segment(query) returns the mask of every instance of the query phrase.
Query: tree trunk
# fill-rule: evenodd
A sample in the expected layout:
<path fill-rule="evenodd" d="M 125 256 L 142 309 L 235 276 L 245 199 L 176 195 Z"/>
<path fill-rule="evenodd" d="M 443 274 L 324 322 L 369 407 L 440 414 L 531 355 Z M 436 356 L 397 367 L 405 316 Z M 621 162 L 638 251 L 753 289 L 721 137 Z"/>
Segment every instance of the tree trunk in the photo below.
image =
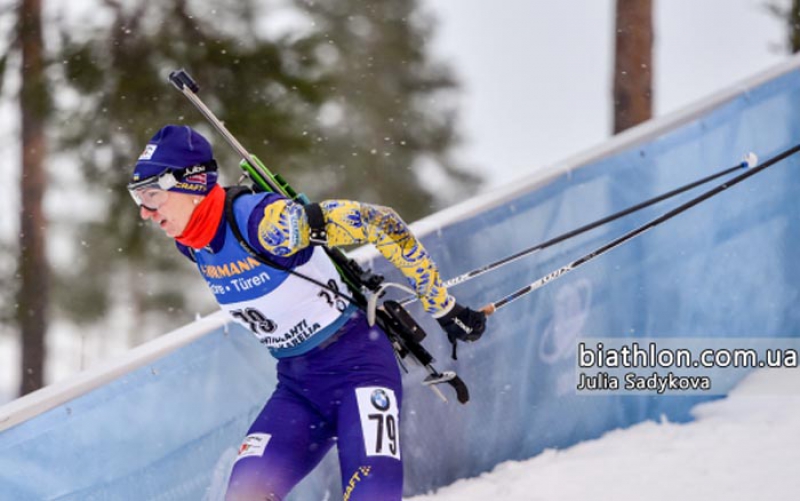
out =
<path fill-rule="evenodd" d="M 42 387 L 44 382 L 45 336 L 48 320 L 48 265 L 45 253 L 45 230 L 46 224 L 42 204 L 45 186 L 44 164 L 45 152 L 44 126 L 49 105 L 44 72 L 42 25 L 41 18 L 42 0 L 21 0 L 18 21 L 22 63 L 20 99 L 21 119 L 21 157 L 22 161 L 21 188 L 19 276 L 21 284 L 18 293 L 18 319 L 22 340 L 21 394 L 25 394 Z"/>
<path fill-rule="evenodd" d="M 615 61 L 614 80 L 614 130 L 615 134 L 649 119 L 652 115 L 652 49 L 653 43 L 652 4 L 651 0 L 617 0 L 616 9 Z"/>

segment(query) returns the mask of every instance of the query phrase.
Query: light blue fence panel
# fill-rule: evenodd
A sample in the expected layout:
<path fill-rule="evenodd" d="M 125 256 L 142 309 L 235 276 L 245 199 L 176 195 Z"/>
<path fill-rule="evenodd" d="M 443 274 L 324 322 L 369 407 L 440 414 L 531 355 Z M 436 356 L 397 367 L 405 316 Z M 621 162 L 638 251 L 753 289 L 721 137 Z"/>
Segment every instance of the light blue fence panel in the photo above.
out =
<path fill-rule="evenodd" d="M 458 362 L 449 359 L 450 348 L 436 324 L 415 305 L 411 309 L 429 331 L 428 348 L 438 356 L 438 369 L 456 369 L 470 387 L 473 399 L 468 405 L 444 404 L 420 384 L 425 373 L 414 369 L 405 379 L 405 403 L 402 420 L 407 495 L 415 494 L 488 470 L 503 460 L 528 458 L 547 448 L 564 447 L 646 419 L 688 420 L 691 406 L 712 396 L 641 397 L 620 395 L 588 396 L 576 393 L 576 345 L 584 338 L 747 338 L 797 336 L 800 331 L 797 303 L 800 268 L 794 258 L 800 233 L 799 160 L 792 157 L 498 311 L 480 343 L 460 346 Z M 219 500 L 241 437 L 275 386 L 274 362 L 256 341 L 236 327 L 227 334 L 220 328 L 173 352 L 0 433 L 0 500 Z M 591 154 L 511 188 L 427 219 L 416 226 L 446 278 L 457 275 L 737 163 L 751 150 L 764 159 L 800 142 L 800 75 L 796 62 L 689 112 L 630 131 Z M 571 240 L 453 289 L 460 301 L 476 308 L 526 285 L 705 190 L 700 189 Z M 332 454 L 290 497 L 295 501 L 338 499 L 341 491 L 336 457 Z M 402 279 L 377 257 L 371 266 L 398 282 Z"/>

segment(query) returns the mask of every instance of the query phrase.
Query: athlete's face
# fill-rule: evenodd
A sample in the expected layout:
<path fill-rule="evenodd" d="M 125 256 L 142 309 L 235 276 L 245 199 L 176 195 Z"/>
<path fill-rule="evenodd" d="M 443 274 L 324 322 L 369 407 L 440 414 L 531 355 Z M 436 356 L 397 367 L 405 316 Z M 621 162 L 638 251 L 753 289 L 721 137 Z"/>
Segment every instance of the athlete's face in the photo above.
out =
<path fill-rule="evenodd" d="M 201 198 L 196 195 L 167 191 L 165 200 L 155 209 L 151 209 L 144 206 L 140 206 L 140 217 L 144 220 L 151 220 L 156 224 L 169 236 L 173 238 L 182 235 L 189 221 L 194 210 L 198 204 Z"/>

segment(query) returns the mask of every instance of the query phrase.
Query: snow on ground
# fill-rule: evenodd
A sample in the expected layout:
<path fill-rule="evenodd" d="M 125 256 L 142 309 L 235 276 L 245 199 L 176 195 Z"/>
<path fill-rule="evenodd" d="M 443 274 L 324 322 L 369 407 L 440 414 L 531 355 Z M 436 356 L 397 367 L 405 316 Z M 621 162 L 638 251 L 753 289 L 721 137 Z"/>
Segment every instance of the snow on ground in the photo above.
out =
<path fill-rule="evenodd" d="M 502 463 L 493 471 L 476 478 L 459 481 L 432 494 L 411 498 L 407 501 L 588 501 L 666 501 L 753 500 L 800 499 L 800 369 L 775 369 L 753 372 L 727 398 L 699 405 L 693 411 L 696 420 L 687 424 L 645 422 L 623 430 L 615 430 L 596 440 L 585 442 L 564 450 L 548 450 L 527 461 Z"/>

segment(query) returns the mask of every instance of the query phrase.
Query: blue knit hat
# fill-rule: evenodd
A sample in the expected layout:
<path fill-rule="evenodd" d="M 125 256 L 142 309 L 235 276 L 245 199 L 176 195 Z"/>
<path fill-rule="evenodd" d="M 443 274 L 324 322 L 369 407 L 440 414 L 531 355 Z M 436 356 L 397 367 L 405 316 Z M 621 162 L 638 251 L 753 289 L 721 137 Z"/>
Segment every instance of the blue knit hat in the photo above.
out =
<path fill-rule="evenodd" d="M 150 140 L 136 163 L 131 181 L 136 182 L 171 171 L 178 177 L 178 183 L 170 191 L 202 195 L 207 194 L 215 185 L 217 181 L 217 173 L 211 145 L 201 134 L 187 126 L 167 125 L 158 131 Z M 190 173 L 186 168 L 204 165 L 205 169 L 192 169 Z"/>

